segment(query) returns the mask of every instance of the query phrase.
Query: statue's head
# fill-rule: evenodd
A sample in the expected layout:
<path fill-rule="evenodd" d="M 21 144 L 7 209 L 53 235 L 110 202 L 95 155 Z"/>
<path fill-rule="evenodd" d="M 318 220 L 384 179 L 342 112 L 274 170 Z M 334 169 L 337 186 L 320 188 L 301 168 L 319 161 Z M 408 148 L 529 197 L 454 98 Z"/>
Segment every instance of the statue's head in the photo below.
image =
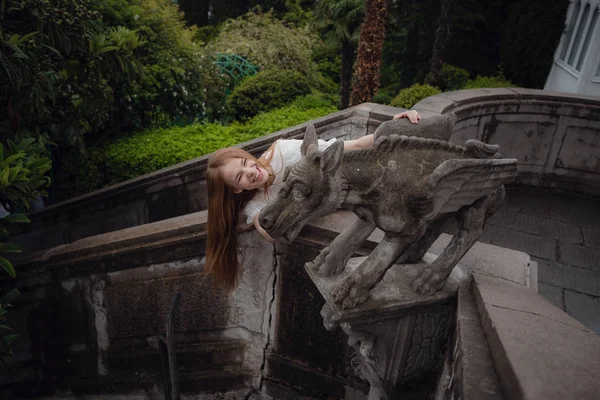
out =
<path fill-rule="evenodd" d="M 259 216 L 260 225 L 275 239 L 283 239 L 290 242 L 294 240 L 302 228 L 315 217 L 324 216 L 336 210 L 342 204 L 346 191 L 346 184 L 341 175 L 340 167 L 343 155 L 343 141 L 336 141 L 324 151 L 319 151 L 315 127 L 311 123 L 307 128 L 301 148 L 302 159 L 285 170 L 281 189 L 274 199 L 262 210 Z"/>

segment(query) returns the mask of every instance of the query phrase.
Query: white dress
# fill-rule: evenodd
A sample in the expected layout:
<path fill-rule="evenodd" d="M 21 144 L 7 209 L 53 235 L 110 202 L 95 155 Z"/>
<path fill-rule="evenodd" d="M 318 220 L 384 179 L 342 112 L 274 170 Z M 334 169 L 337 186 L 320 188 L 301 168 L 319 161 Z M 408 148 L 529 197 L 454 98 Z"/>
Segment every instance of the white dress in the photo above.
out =
<path fill-rule="evenodd" d="M 286 167 L 294 164 L 301 159 L 301 150 L 302 140 L 290 139 L 278 139 L 272 149 L 275 153 L 271 161 L 271 167 L 275 175 L 275 178 L 271 186 L 267 190 L 267 198 L 264 190 L 259 190 L 255 196 L 247 203 L 243 210 L 243 213 L 246 217 L 246 223 L 251 224 L 255 215 L 258 214 L 267 203 L 275 198 L 279 191 L 283 180 L 283 173 Z M 328 141 L 318 139 L 318 148 L 322 152 L 337 140 L 334 138 Z"/>

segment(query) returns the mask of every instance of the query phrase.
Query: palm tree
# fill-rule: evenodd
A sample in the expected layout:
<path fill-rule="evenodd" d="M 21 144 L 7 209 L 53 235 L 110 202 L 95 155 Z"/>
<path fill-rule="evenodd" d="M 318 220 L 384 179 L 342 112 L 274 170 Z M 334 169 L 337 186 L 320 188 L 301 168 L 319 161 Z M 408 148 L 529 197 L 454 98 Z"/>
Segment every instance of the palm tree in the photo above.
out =
<path fill-rule="evenodd" d="M 364 0 L 320 0 L 316 2 L 314 14 L 314 25 L 321 32 L 321 36 L 327 45 L 338 50 L 341 46 L 340 97 L 341 95 L 341 110 L 349 107 L 352 70 L 359 33 L 359 29 L 364 13 Z"/>
<path fill-rule="evenodd" d="M 380 84 L 380 75 L 381 59 L 389 9 L 388 0 L 366 0 L 365 18 L 361 28 L 357 59 L 355 70 L 355 77 L 356 81 L 352 91 L 352 104 L 358 104 L 369 101 L 376 94 Z"/>

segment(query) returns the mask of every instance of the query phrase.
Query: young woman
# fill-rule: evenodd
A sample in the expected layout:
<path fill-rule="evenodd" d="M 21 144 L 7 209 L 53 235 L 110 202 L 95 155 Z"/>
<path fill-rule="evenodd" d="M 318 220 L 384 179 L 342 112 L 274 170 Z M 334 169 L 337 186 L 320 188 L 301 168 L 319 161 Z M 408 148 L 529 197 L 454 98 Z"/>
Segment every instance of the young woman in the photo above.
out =
<path fill-rule="evenodd" d="M 217 283 L 229 291 L 235 288 L 237 275 L 239 267 L 237 238 L 236 231 L 240 224 L 239 217 L 241 213 L 247 225 L 253 224 L 265 239 L 273 241 L 258 223 L 258 213 L 279 190 L 284 169 L 300 160 L 301 140 L 292 140 L 279 139 L 258 159 L 240 148 L 226 148 L 218 150 L 209 158 L 207 170 L 208 207 L 206 261 L 204 269 L 204 274 L 211 274 Z M 344 150 L 348 151 L 371 147 L 374 140 L 373 135 L 367 135 L 355 140 L 344 141 Z M 420 118 L 418 112 L 412 110 L 395 115 L 394 119 L 407 118 L 413 123 L 417 123 Z M 324 151 L 335 139 L 329 141 L 319 140 L 319 149 Z"/>

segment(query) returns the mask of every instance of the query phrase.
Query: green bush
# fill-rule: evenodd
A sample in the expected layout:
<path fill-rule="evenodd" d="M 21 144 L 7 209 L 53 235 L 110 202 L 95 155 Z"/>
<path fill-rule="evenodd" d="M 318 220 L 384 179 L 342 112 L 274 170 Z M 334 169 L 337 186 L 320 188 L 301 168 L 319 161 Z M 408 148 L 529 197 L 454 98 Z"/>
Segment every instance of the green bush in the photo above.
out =
<path fill-rule="evenodd" d="M 451 65 L 447 64 L 443 64 L 441 73 L 440 78 L 440 89 L 443 91 L 450 91 L 459 90 L 465 86 L 468 83 L 470 76 L 469 72 L 467 70 Z"/>
<path fill-rule="evenodd" d="M 4 143 L 0 143 L 0 203 L 11 213 L 0 218 L 0 268 L 5 270 L 12 279 L 17 275 L 14 268 L 8 258 L 12 254 L 21 252 L 20 247 L 9 242 L 12 230 L 15 224 L 30 223 L 29 218 L 20 212 L 29 210 L 30 204 L 40 196 L 46 196 L 45 188 L 49 185 L 50 180 L 46 175 L 51 166 L 51 162 L 44 142 L 31 138 L 25 138 L 15 142 L 8 140 Z M 14 288 L 0 296 L 0 369 L 12 355 L 11 345 L 18 336 L 9 326 L 5 325 L 6 316 L 11 301 L 19 294 L 19 290 Z"/>
<path fill-rule="evenodd" d="M 60 1 L 38 0 L 34 1 L 4 0 L 0 10 L 0 136 L 13 138 L 19 135 L 46 135 L 59 144 L 82 142 L 84 137 L 122 131 L 129 132 L 178 120 L 190 120 L 219 112 L 224 102 L 219 79 L 211 59 L 203 56 L 200 44 L 194 41 L 195 29 L 186 27 L 176 4 L 171 0 L 66 0 Z"/>
<path fill-rule="evenodd" d="M 492 88 L 515 87 L 510 81 L 506 80 L 502 74 L 498 74 L 500 75 L 488 77 L 484 76 L 478 76 L 474 79 L 469 81 L 463 88 L 464 89 L 487 88 Z"/>
<path fill-rule="evenodd" d="M 311 48 L 317 37 L 307 29 L 286 26 L 283 22 L 275 18 L 270 12 L 263 13 L 250 12 L 242 16 L 225 22 L 222 27 L 217 37 L 212 40 L 207 46 L 208 50 L 214 53 L 221 52 L 237 54 L 245 58 L 262 69 L 285 69 L 298 71 L 309 77 L 312 73 Z"/>
<path fill-rule="evenodd" d="M 256 116 L 244 124 L 236 122 L 228 126 L 211 123 L 143 131 L 101 146 L 90 148 L 84 157 L 70 159 L 66 168 L 70 176 L 65 182 L 76 182 L 69 186 L 65 185 L 61 186 L 61 198 L 65 199 L 90 192 L 111 184 L 117 183 L 213 152 L 220 148 L 234 145 L 246 141 L 335 112 L 337 108 L 324 96 L 312 94 L 298 99 L 291 105 Z"/>
<path fill-rule="evenodd" d="M 380 92 L 374 96 L 371 100 L 371 102 L 379 104 L 383 104 L 385 105 L 390 104 L 393 98 L 393 97 L 388 94 L 384 92 Z"/>
<path fill-rule="evenodd" d="M 310 93 L 311 89 L 307 78 L 302 74 L 296 71 L 290 70 L 266 70 L 247 78 L 239 85 L 234 90 L 227 100 L 227 104 L 231 109 L 236 119 L 244 120 L 260 113 L 281 107 L 292 102 L 297 97 Z"/>
<path fill-rule="evenodd" d="M 224 86 L 211 59 L 196 40 L 197 28 L 187 27 L 177 5 L 171 0 L 108 0 L 97 3 L 103 20 L 108 26 L 124 26 L 136 32 L 144 43 L 136 53 L 144 72 L 141 78 L 132 84 L 116 88 L 116 106 L 111 119 L 113 129 L 129 131 L 168 125 L 177 122 L 190 122 L 197 118 L 219 118 L 223 112 L 222 107 L 224 100 Z"/>
<path fill-rule="evenodd" d="M 408 109 L 423 99 L 441 93 L 440 89 L 431 86 L 426 84 L 416 84 L 408 88 L 402 89 L 395 98 L 391 101 L 391 105 L 395 107 L 403 108 Z"/>

